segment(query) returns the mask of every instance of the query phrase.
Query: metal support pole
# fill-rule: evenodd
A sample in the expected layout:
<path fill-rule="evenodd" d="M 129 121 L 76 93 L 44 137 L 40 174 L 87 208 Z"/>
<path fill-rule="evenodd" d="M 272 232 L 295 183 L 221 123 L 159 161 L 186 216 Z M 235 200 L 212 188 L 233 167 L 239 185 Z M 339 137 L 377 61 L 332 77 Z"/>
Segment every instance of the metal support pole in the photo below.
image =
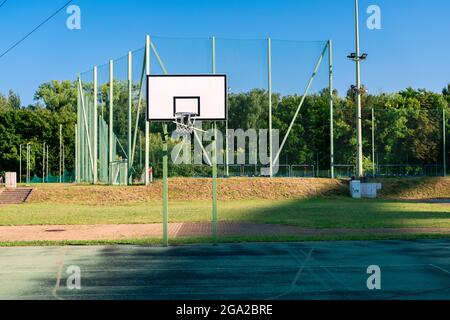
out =
<path fill-rule="evenodd" d="M 86 154 L 87 159 L 86 160 L 83 165 L 86 168 L 81 168 L 82 170 L 87 169 L 86 165 L 88 161 L 89 163 L 90 161 L 91 169 L 92 171 L 93 169 L 93 161 L 90 138 L 89 129 L 86 110 L 85 103 L 82 92 L 82 86 L 80 78 L 78 80 L 79 89 L 81 93 L 80 98 L 81 96 L 81 103 L 83 114 L 82 112 L 82 117 L 84 121 L 84 130 L 82 127 L 81 133 L 87 139 L 80 139 L 80 145 L 78 146 L 81 146 L 81 141 L 83 141 L 83 143 L 87 142 L 88 150 Z M 85 174 L 85 180 L 87 176 Z"/>
<path fill-rule="evenodd" d="M 446 150 L 447 152 L 446 143 L 446 113 L 444 107 L 443 109 L 443 149 L 443 176 L 446 177 L 447 173 L 447 165 L 446 167 L 447 161 L 447 155 Z"/>
<path fill-rule="evenodd" d="M 128 172 L 128 184 L 131 185 L 132 183 L 132 179 L 131 168 L 133 167 L 133 163 L 131 163 L 131 159 L 135 157 L 131 157 L 132 149 L 132 53 L 128 51 L 128 162 L 129 160 L 128 167 L 129 165 Z"/>
<path fill-rule="evenodd" d="M 65 181 L 64 177 L 65 167 L 65 148 L 63 143 L 62 148 L 62 164 L 63 180 L 63 184 Z"/>
<path fill-rule="evenodd" d="M 163 242 L 165 246 L 168 246 L 169 239 L 168 230 L 168 223 L 169 225 L 168 216 L 169 216 L 168 209 L 168 138 L 169 140 L 167 124 L 165 123 L 161 126 L 163 126 Z M 147 174 L 148 176 L 148 169 Z"/>
<path fill-rule="evenodd" d="M 271 53 L 271 40 L 272 39 L 268 38 L 268 84 L 269 116 L 269 155 L 270 161 L 269 163 L 270 167 L 269 172 L 271 179 L 273 176 L 273 151 L 272 130 L 272 74 Z"/>
<path fill-rule="evenodd" d="M 218 242 L 218 218 L 217 195 L 217 135 L 217 126 L 215 122 L 213 124 L 214 135 L 213 140 L 213 153 L 212 166 L 213 164 L 212 173 L 212 207 L 213 229 L 213 236 L 214 242 Z M 212 70 L 213 74 L 216 74 L 216 63 L 215 38 L 213 35 L 212 40 Z M 226 150 L 225 154 L 226 160 L 226 165 L 228 168 L 228 134 L 226 128 Z"/>
<path fill-rule="evenodd" d="M 49 175 L 49 147 L 50 146 L 46 145 L 46 172 L 47 182 L 49 182 L 49 177 L 48 179 Z"/>
<path fill-rule="evenodd" d="M 20 144 L 19 149 L 19 154 L 20 152 L 19 157 L 19 182 L 21 185 L 22 181 L 22 144 Z"/>
<path fill-rule="evenodd" d="M 30 182 L 30 145 L 31 144 L 27 143 L 27 159 L 26 176 L 26 185 L 28 186 Z"/>
<path fill-rule="evenodd" d="M 329 86 L 330 120 L 330 166 L 331 178 L 333 179 L 335 178 L 334 163 L 334 113 L 333 90 L 333 67 L 332 44 L 332 40 L 328 40 L 329 58 Z"/>
<path fill-rule="evenodd" d="M 113 143 L 115 143 L 115 140 L 113 136 L 113 105 L 114 95 L 113 86 L 114 76 L 113 78 L 114 73 L 113 60 L 110 60 L 109 65 L 109 125 L 109 161 L 108 165 L 109 171 L 109 181 L 111 185 L 112 183 L 112 170 L 111 165 L 114 159 L 113 156 Z"/>
<path fill-rule="evenodd" d="M 62 183 L 62 126 L 60 123 L 59 130 L 59 183 Z"/>
<path fill-rule="evenodd" d="M 149 143 L 150 125 L 148 119 L 148 111 L 146 107 L 145 112 L 146 117 L 145 122 L 145 139 L 144 137 L 145 143 L 144 165 L 145 169 L 145 185 L 149 185 L 149 160 L 150 148 Z M 146 35 L 146 47 L 145 51 L 146 57 L 146 76 L 150 75 L 150 49 L 151 41 L 150 36 Z M 166 129 L 167 131 L 167 127 L 166 125 Z"/>
<path fill-rule="evenodd" d="M 376 175 L 376 171 L 375 154 L 375 123 L 374 108 L 372 107 L 371 111 L 372 131 L 372 168 L 373 166 L 372 173 L 374 177 Z"/>
<path fill-rule="evenodd" d="M 219 242 L 218 241 L 218 217 L 217 194 L 217 126 L 214 121 L 213 126 L 214 133 L 212 149 L 213 154 L 212 165 L 212 198 L 213 230 L 213 238 L 215 243 Z"/>
<path fill-rule="evenodd" d="M 45 149 L 46 144 L 44 141 L 43 145 L 42 162 L 42 182 L 45 183 L 45 153 L 46 147 Z"/>
<path fill-rule="evenodd" d="M 93 75 L 93 112 L 93 169 L 93 184 L 98 184 L 98 160 L 97 162 L 98 156 L 98 115 L 97 117 L 98 109 L 98 75 L 97 66 L 94 66 Z"/>
<path fill-rule="evenodd" d="M 75 165 L 75 181 L 78 183 L 80 183 L 80 158 L 79 160 L 80 155 L 79 146 L 80 144 L 78 134 L 78 129 L 76 124 L 75 127 L 75 160 L 76 158 Z"/>
<path fill-rule="evenodd" d="M 305 101 L 307 95 L 314 79 L 320 66 L 324 56 L 328 47 L 328 45 L 326 45 L 323 50 L 317 62 L 312 75 L 311 76 L 309 81 L 305 89 L 304 93 L 295 113 L 293 117 L 283 140 L 275 157 L 273 160 L 273 163 L 277 163 L 278 160 L 291 131 L 300 111 Z"/>
<path fill-rule="evenodd" d="M 360 60 L 360 55 L 359 32 L 359 1 L 355 0 L 355 31 L 356 53 L 356 80 L 357 96 L 356 100 L 357 106 L 356 118 L 357 126 L 357 174 L 358 178 L 364 176 L 363 165 L 363 157 L 362 134 L 362 114 L 361 107 L 361 83 Z"/>

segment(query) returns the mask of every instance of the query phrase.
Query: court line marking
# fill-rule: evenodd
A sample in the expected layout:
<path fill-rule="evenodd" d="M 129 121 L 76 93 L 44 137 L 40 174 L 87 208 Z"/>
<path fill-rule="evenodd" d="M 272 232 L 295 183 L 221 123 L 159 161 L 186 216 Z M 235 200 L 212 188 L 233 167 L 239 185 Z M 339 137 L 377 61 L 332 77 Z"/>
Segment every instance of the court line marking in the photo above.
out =
<path fill-rule="evenodd" d="M 302 266 L 300 267 L 293 280 L 290 287 L 287 291 L 276 296 L 267 298 L 266 300 L 274 300 L 282 297 L 294 291 L 296 285 L 298 285 L 298 283 L 302 274 L 302 273 L 308 262 L 314 250 L 312 247 L 304 261 Z"/>
<path fill-rule="evenodd" d="M 331 271 L 330 272 L 326 266 L 322 266 L 317 259 L 313 258 L 311 258 L 312 262 L 314 262 L 318 268 L 322 268 L 323 269 L 336 281 L 342 285 L 345 289 L 349 291 L 353 291 L 354 290 L 336 276 Z M 301 251 L 303 255 L 307 255 L 306 254 L 302 249 L 299 249 L 300 253 Z"/>
<path fill-rule="evenodd" d="M 324 288 L 328 291 L 332 291 L 332 290 L 321 278 L 321 277 L 314 272 L 314 268 L 312 268 L 309 266 L 308 265 L 307 270 L 315 279 L 321 283 Z M 289 250 L 289 252 L 294 258 L 297 262 L 301 263 L 302 260 L 300 258 L 296 253 Z"/>
<path fill-rule="evenodd" d="M 52 291 L 52 295 L 58 300 L 64 300 L 62 297 L 58 296 L 57 291 L 59 290 L 60 286 L 61 277 L 63 269 L 64 263 L 64 259 L 68 249 L 67 247 L 63 247 L 60 251 L 60 253 L 57 262 L 58 267 L 58 271 L 57 275 L 56 282 L 55 286 Z"/>
<path fill-rule="evenodd" d="M 443 268 L 433 264 L 428 264 L 431 266 L 448 274 L 450 274 L 450 271 L 447 270 Z"/>

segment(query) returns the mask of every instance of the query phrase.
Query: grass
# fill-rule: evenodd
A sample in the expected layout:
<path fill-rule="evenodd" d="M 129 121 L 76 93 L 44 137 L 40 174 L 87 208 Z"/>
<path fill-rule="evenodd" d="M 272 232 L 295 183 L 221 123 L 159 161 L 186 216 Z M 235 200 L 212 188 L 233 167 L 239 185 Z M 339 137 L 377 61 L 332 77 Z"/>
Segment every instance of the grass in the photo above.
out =
<path fill-rule="evenodd" d="M 291 200 L 255 200 L 223 201 L 219 203 L 219 216 L 221 221 L 236 221 L 257 222 L 273 224 L 283 224 L 314 228 L 401 228 L 406 227 L 441 228 L 450 228 L 450 206 L 446 205 L 382 200 L 355 200 L 347 198 L 321 198 L 319 199 Z M 1 207 L 0 212 L 0 226 L 35 225 L 74 225 L 97 224 L 130 224 L 159 223 L 162 219 L 160 202 L 156 202 L 121 205 L 96 205 L 34 203 Z M 179 201 L 171 201 L 169 206 L 170 214 L 170 222 L 192 222 L 211 221 L 211 202 L 198 200 L 189 202 Z"/>
<path fill-rule="evenodd" d="M 417 240 L 440 239 L 450 239 L 450 234 L 419 234 L 393 235 L 386 234 L 382 235 L 364 235 L 360 236 L 350 235 L 328 236 L 275 236 L 243 237 L 223 237 L 218 240 L 218 243 L 236 243 L 259 242 L 295 242 L 302 241 L 306 242 L 323 241 L 370 241 L 393 240 Z M 85 246 L 102 245 L 106 246 L 121 245 L 154 246 L 163 246 L 162 240 L 155 238 L 143 238 L 139 239 L 115 240 L 87 240 L 47 241 L 32 241 L 10 242 L 0 242 L 0 247 L 17 247 L 40 246 Z M 201 244 L 210 244 L 215 243 L 211 237 L 193 237 L 191 238 L 182 238 L 170 239 L 169 244 L 174 245 Z"/>

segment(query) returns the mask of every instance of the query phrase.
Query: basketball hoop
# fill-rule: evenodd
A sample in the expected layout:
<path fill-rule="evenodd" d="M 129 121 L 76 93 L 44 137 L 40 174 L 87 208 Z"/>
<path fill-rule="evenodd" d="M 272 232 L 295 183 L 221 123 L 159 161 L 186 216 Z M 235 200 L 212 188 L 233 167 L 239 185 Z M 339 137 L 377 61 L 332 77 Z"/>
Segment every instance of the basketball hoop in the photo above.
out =
<path fill-rule="evenodd" d="M 176 131 L 179 135 L 184 136 L 192 134 L 195 129 L 195 118 L 196 114 L 195 113 L 187 112 L 180 112 L 175 114 Z"/>

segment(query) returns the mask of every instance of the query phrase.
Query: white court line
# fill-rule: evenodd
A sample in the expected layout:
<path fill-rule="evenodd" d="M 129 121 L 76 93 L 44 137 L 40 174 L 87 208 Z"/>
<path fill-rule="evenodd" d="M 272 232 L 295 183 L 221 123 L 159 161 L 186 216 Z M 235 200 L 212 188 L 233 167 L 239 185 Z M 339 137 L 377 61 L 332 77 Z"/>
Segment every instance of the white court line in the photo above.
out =
<path fill-rule="evenodd" d="M 450 271 L 447 270 L 443 268 L 433 264 L 428 264 L 431 266 L 448 274 L 450 274 Z"/>
<path fill-rule="evenodd" d="M 313 268 L 309 266 L 307 270 L 311 273 L 314 278 L 321 283 L 324 288 L 328 291 L 332 291 L 332 289 L 327 285 L 325 281 L 322 280 L 320 276 L 319 276 L 314 272 Z M 300 257 L 290 250 L 289 249 L 289 253 L 293 256 L 296 261 L 300 263 L 302 261 L 300 258 Z"/>
<path fill-rule="evenodd" d="M 318 268 L 321 268 L 325 270 L 333 279 L 339 283 L 349 291 L 352 291 L 353 289 L 347 285 L 341 280 L 336 277 L 332 272 L 327 269 L 331 267 L 323 266 L 320 264 L 319 263 L 317 259 L 313 258 L 311 258 L 313 262 L 317 265 Z M 306 255 L 306 254 L 301 248 L 300 251 L 302 254 Z"/>
<path fill-rule="evenodd" d="M 58 270 L 56 282 L 55 286 L 52 291 L 52 294 L 56 299 L 61 300 L 65 300 L 57 295 L 57 293 L 60 287 L 60 282 L 64 264 L 64 258 L 67 251 L 68 250 L 67 247 L 63 247 L 60 252 L 59 258 L 57 262 L 58 268 Z"/>
<path fill-rule="evenodd" d="M 274 300 L 286 295 L 294 291 L 295 287 L 297 284 L 301 276 L 303 271 L 307 264 L 314 250 L 312 247 L 306 258 L 304 261 L 303 265 L 300 267 L 291 284 L 290 288 L 285 292 L 273 297 L 268 298 L 265 300 Z"/>

